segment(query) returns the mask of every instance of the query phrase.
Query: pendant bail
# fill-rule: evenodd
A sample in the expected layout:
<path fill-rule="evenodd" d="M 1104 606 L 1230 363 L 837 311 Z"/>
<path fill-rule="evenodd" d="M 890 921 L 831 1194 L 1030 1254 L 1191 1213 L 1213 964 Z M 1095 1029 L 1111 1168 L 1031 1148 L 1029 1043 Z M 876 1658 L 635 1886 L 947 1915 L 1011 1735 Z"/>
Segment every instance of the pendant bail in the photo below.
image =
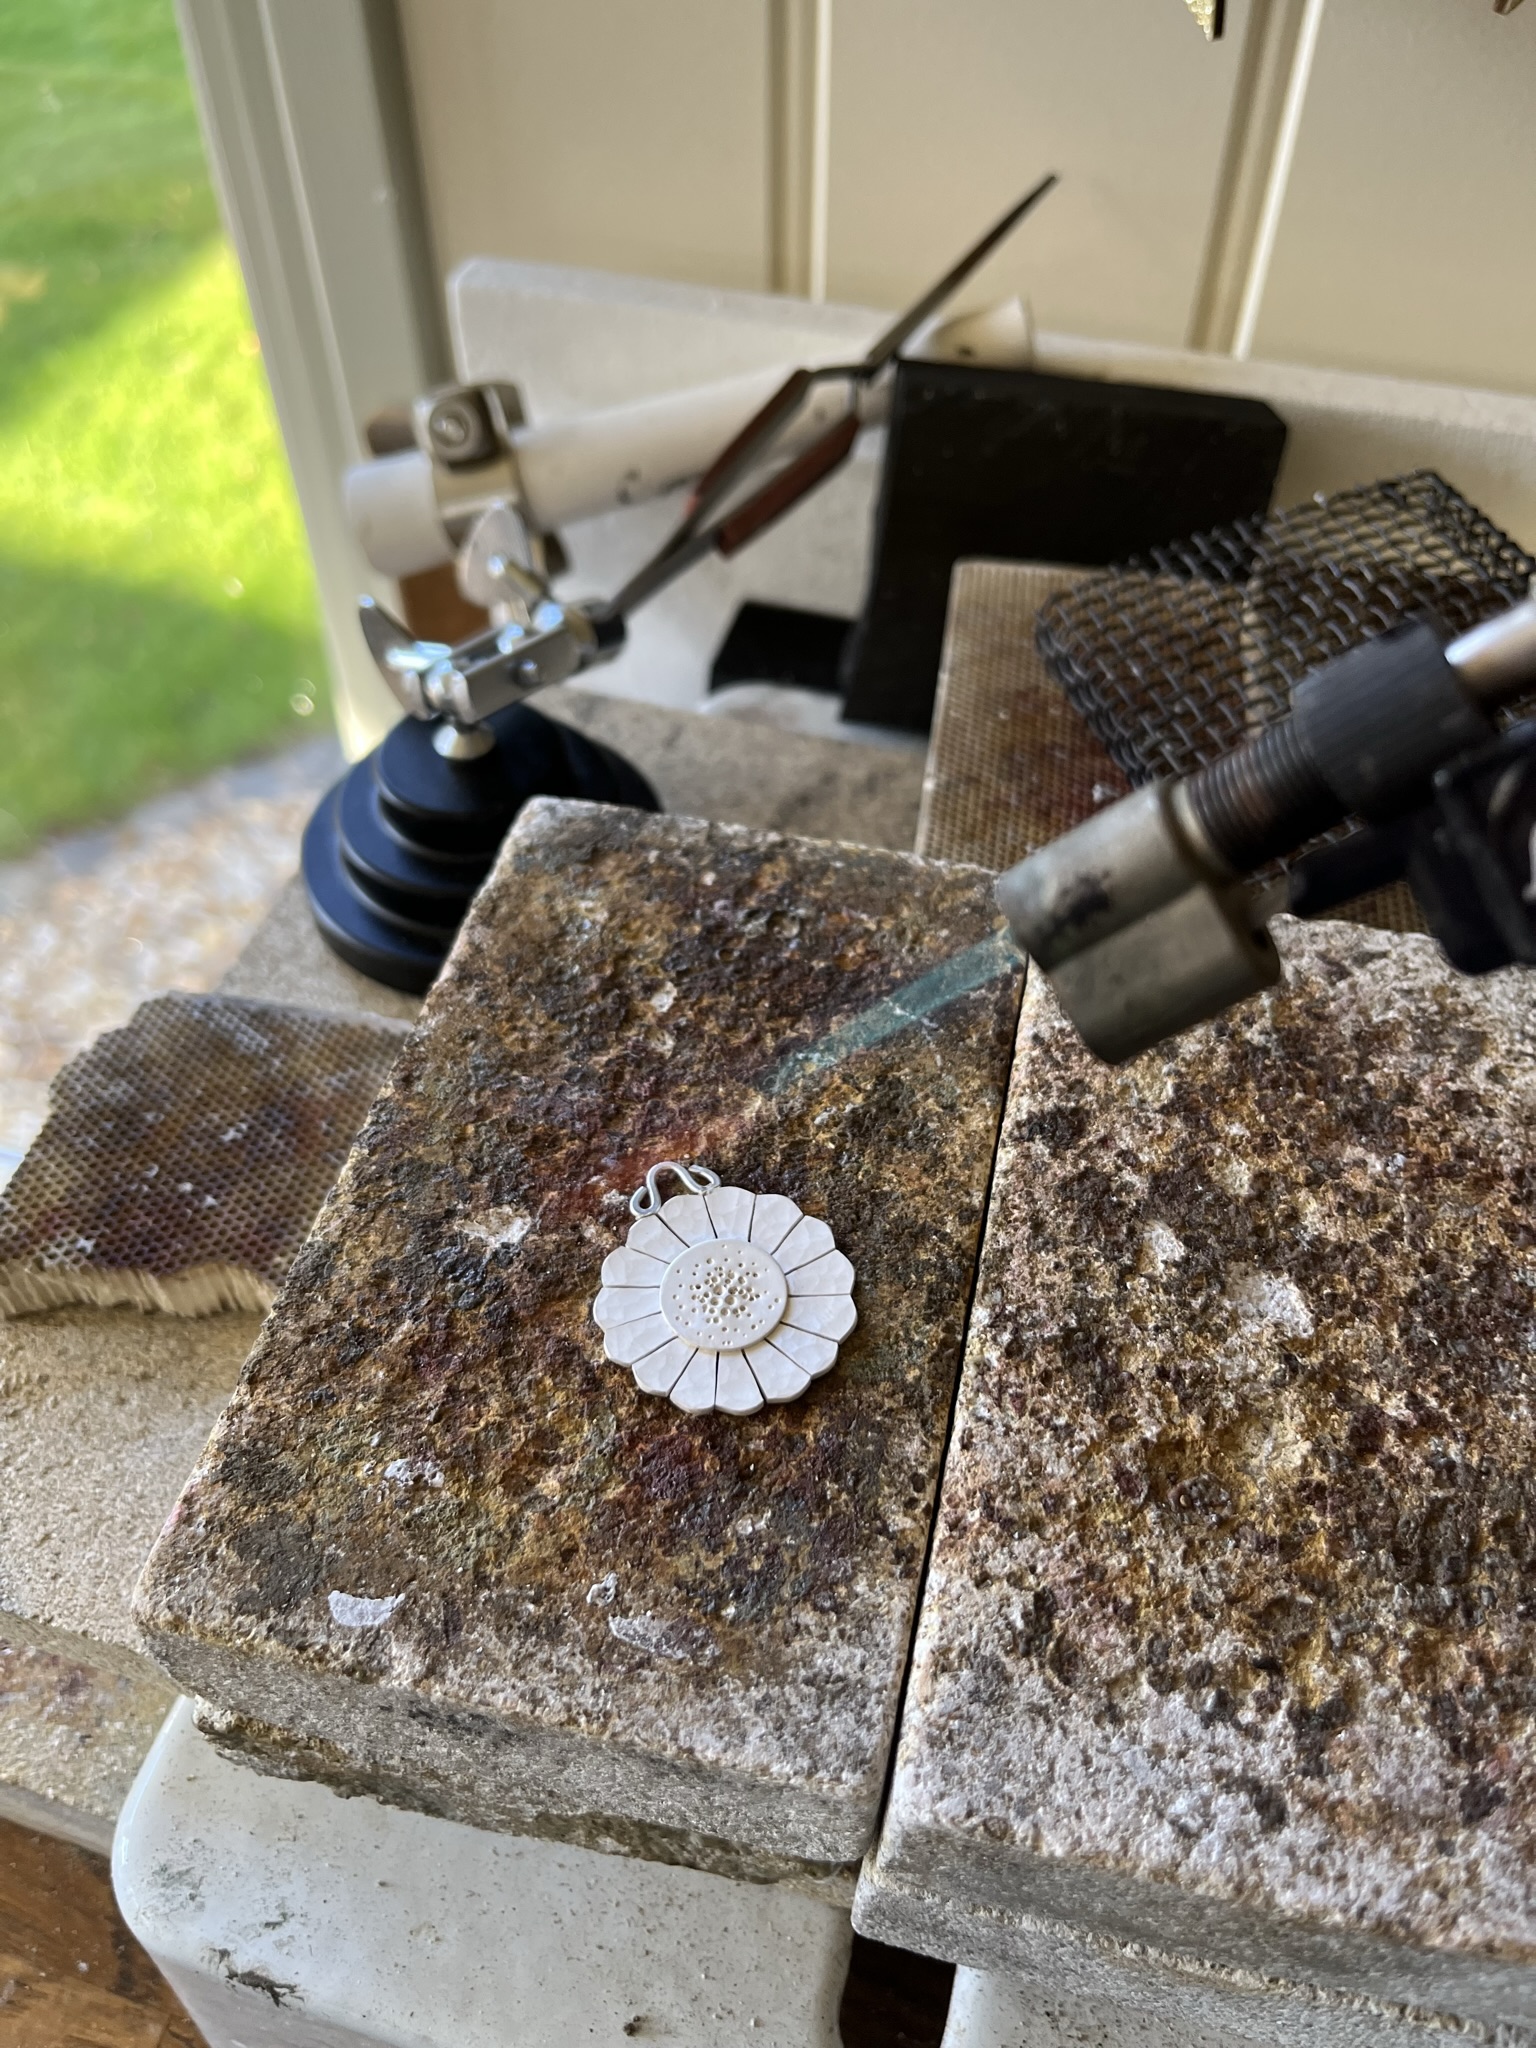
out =
<path fill-rule="evenodd" d="M 670 1172 L 679 1177 L 688 1193 L 701 1196 L 721 1185 L 720 1176 L 706 1166 L 667 1160 L 654 1165 L 647 1173 L 644 1185 L 632 1195 L 629 1206 L 632 1214 L 638 1218 L 655 1214 L 662 1204 L 657 1181 L 660 1175 Z"/>

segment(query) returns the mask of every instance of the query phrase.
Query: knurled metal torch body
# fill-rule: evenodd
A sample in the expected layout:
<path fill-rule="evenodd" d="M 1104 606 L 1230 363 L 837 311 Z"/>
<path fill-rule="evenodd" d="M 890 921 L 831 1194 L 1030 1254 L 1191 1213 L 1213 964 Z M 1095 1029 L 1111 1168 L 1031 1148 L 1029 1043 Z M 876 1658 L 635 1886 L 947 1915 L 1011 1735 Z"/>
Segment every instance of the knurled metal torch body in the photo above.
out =
<path fill-rule="evenodd" d="M 1492 711 L 1536 682 L 1536 598 L 1453 640 L 1431 619 L 1414 620 L 1339 657 L 1295 687 L 1290 715 L 1186 779 L 1147 785 L 1021 862 L 998 879 L 997 896 L 1019 945 L 1042 968 L 1087 1045 L 1106 1061 L 1120 1062 L 1275 982 L 1281 967 L 1264 919 L 1284 902 L 1251 884 L 1254 873 L 1350 817 L 1362 821 L 1372 849 L 1395 848 L 1399 822 L 1424 816 L 1449 763 L 1481 757 L 1499 738 Z M 1404 849 L 1393 871 L 1419 880 Z"/>

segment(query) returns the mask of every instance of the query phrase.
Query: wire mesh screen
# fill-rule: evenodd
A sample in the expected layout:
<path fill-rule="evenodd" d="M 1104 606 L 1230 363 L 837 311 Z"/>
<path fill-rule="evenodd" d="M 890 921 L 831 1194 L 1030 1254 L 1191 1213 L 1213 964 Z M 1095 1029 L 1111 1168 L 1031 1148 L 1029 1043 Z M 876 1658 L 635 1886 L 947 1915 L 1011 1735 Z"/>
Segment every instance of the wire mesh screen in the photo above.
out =
<path fill-rule="evenodd" d="M 403 1041 L 403 1027 L 373 1018 L 333 1016 L 236 997 L 172 993 L 143 1003 L 126 1026 L 106 1033 L 55 1078 L 45 1127 L 0 1198 L 0 1315 L 13 1316 L 70 1304 L 128 1305 L 188 1316 L 269 1306 Z"/>
<path fill-rule="evenodd" d="M 1437 474 L 1422 471 L 1333 495 L 1158 548 L 1149 557 L 1084 581 L 1043 607 L 1037 627 L 1038 649 L 1077 710 L 1132 782 L 1186 775 L 1287 714 L 1292 686 L 1329 659 L 1428 609 L 1458 633 L 1525 597 L 1536 562 Z"/>

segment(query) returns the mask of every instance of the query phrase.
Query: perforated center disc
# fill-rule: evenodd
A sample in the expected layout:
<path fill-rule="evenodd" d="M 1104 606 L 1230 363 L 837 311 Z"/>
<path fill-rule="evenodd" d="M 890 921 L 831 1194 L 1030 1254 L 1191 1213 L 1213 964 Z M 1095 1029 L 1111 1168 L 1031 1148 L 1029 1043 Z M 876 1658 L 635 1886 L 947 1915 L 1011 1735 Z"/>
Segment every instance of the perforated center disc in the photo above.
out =
<path fill-rule="evenodd" d="M 772 1256 L 744 1240 L 708 1240 L 687 1249 L 670 1264 L 660 1285 L 661 1314 L 675 1333 L 702 1348 L 715 1351 L 740 1349 L 765 1337 L 781 1320 L 789 1297 L 786 1277 Z"/>

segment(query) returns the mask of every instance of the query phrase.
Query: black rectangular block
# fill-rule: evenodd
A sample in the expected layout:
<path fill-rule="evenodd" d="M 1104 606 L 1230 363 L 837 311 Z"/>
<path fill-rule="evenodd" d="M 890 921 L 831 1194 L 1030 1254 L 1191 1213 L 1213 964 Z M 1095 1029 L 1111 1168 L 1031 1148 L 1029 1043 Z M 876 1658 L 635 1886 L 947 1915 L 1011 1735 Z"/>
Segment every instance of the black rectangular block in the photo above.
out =
<path fill-rule="evenodd" d="M 1160 543 L 1268 508 L 1285 443 L 1286 426 L 1266 403 L 1233 396 L 963 365 L 903 361 L 898 367 L 868 598 L 843 660 L 847 718 L 926 731 L 932 712 L 951 569 L 957 558 L 976 557 L 1102 566 Z"/>

